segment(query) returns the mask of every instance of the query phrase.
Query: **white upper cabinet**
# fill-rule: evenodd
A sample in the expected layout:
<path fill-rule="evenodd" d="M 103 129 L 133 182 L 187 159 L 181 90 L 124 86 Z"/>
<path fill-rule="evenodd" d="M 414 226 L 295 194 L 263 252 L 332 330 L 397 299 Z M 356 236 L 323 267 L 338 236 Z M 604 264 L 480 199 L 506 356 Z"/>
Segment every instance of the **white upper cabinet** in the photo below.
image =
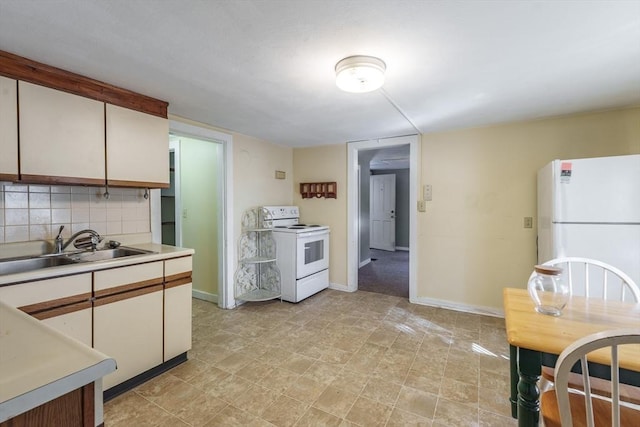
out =
<path fill-rule="evenodd" d="M 17 84 L 16 80 L 0 76 L 0 176 L 0 180 L 15 180 L 18 176 L 18 143 L 17 120 Z"/>
<path fill-rule="evenodd" d="M 19 104 L 20 171 L 22 180 L 29 182 L 73 183 L 82 183 L 100 185 L 105 179 L 104 103 L 94 100 L 26 82 L 20 81 L 18 86 Z"/>
<path fill-rule="evenodd" d="M 106 104 L 106 113 L 107 181 L 112 186 L 169 187 L 169 128 L 168 119 L 112 105 Z"/>

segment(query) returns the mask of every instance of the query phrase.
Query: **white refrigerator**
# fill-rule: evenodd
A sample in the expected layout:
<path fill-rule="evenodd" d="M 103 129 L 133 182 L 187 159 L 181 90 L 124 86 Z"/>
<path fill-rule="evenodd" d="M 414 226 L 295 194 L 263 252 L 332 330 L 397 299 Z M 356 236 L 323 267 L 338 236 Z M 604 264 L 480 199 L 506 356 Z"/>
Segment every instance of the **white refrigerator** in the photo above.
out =
<path fill-rule="evenodd" d="M 621 156 L 553 161 L 538 171 L 538 263 L 556 258 L 570 256 L 590 258 L 605 262 L 623 271 L 640 286 L 640 155 Z"/>

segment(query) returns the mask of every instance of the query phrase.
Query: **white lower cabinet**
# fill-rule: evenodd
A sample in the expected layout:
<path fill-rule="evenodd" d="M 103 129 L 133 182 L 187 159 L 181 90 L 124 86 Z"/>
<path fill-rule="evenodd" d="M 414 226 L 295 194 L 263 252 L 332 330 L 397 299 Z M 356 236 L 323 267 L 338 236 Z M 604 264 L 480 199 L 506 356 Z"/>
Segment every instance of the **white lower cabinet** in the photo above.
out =
<path fill-rule="evenodd" d="M 117 370 L 103 378 L 103 386 L 106 390 L 150 369 L 161 364 L 163 360 L 163 261 L 148 263 L 94 272 L 93 340 L 94 348 L 114 358 L 117 364 Z"/>
<path fill-rule="evenodd" d="M 85 344 L 90 347 L 92 346 L 92 310 L 90 302 L 86 308 L 64 314 L 41 319 L 43 323 Z M 40 318 L 37 315 L 33 317 Z"/>
<path fill-rule="evenodd" d="M 0 299 L 6 303 L 15 307 L 37 318 L 57 330 L 90 346 L 92 345 L 92 321 L 91 298 L 92 278 L 91 273 L 80 274 L 47 279 L 7 286 L 0 287 Z"/>
<path fill-rule="evenodd" d="M 116 360 L 117 370 L 103 378 L 103 391 L 113 387 L 187 352 L 191 348 L 192 298 L 192 255 L 175 258 L 48 279 L 0 286 L 0 300 L 29 314 L 68 336 L 72 337 Z"/>
<path fill-rule="evenodd" d="M 164 361 L 167 361 L 191 349 L 192 295 L 192 282 L 191 278 L 192 268 L 192 256 L 165 260 L 165 284 L 164 307 Z"/>

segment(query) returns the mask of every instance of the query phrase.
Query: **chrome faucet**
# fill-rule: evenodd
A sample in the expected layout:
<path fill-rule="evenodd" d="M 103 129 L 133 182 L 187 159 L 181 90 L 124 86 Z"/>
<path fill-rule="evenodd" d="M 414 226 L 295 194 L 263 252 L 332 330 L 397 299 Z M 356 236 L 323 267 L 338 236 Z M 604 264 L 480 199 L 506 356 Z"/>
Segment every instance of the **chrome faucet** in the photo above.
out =
<path fill-rule="evenodd" d="M 85 249 L 89 247 L 94 251 L 96 250 L 97 246 L 103 239 L 96 231 L 89 229 L 85 229 L 77 232 L 72 235 L 65 244 L 61 235 L 64 225 L 62 225 L 59 230 L 59 232 L 55 240 L 55 253 L 61 253 L 73 242 L 82 234 L 89 234 L 91 237 L 78 240 L 74 246 L 79 249 Z"/>

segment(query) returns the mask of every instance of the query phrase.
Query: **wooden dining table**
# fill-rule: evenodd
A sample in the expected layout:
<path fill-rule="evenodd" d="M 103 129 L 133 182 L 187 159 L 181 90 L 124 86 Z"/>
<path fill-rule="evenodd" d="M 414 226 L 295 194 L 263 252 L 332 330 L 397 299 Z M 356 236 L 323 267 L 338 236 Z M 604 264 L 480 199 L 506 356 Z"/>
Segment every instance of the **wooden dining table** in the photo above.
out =
<path fill-rule="evenodd" d="M 510 345 L 511 383 L 511 394 L 510 399 L 513 418 L 518 417 L 518 426 L 535 426 L 539 425 L 540 409 L 539 402 L 540 394 L 537 384 L 541 374 L 542 353 L 558 355 L 570 344 L 583 337 L 601 331 L 626 328 L 640 328 L 640 303 L 632 303 L 577 296 L 571 296 L 561 315 L 556 317 L 539 313 L 535 309 L 535 304 L 525 289 L 505 288 L 503 292 L 503 300 L 507 339 Z M 640 345 L 626 345 L 620 347 L 619 359 L 620 367 L 630 371 L 640 372 Z M 604 349 L 589 355 L 589 361 L 604 365 L 610 365 L 610 352 Z"/>

